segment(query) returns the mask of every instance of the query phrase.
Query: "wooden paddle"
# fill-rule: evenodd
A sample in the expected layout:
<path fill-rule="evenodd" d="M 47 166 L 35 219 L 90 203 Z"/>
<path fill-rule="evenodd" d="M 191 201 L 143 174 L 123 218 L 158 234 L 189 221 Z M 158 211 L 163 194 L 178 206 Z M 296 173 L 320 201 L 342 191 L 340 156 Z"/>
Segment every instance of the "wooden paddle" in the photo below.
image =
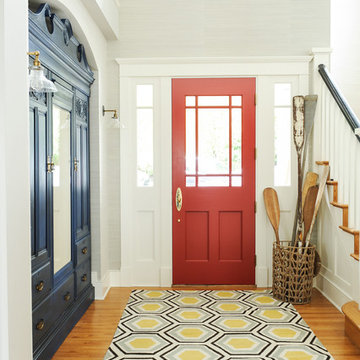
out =
<path fill-rule="evenodd" d="M 319 175 L 313 172 L 307 172 L 307 174 L 306 174 L 303 186 L 302 195 L 302 209 L 304 212 L 304 207 L 305 201 L 309 188 L 317 184 L 318 176 Z"/>
<path fill-rule="evenodd" d="M 279 228 L 280 215 L 280 211 L 277 193 L 275 189 L 269 187 L 264 189 L 263 194 L 265 206 L 267 214 L 275 233 L 276 238 L 276 242 L 279 246 L 280 243 L 279 234 L 278 230 Z"/>
<path fill-rule="evenodd" d="M 303 212 L 304 226 L 304 233 L 302 239 L 302 245 L 305 246 L 307 235 L 309 231 L 313 217 L 315 206 L 316 201 L 319 188 L 317 185 L 315 185 L 308 188 L 308 189 L 306 197 L 304 204 Z"/>
<path fill-rule="evenodd" d="M 304 96 L 293 96 L 293 137 L 296 150 L 297 154 L 298 164 L 298 190 L 297 211 L 296 215 L 297 219 L 297 232 L 295 242 L 299 239 L 302 231 L 302 204 L 300 199 L 302 199 L 302 150 L 304 143 L 305 131 L 304 133 L 305 121 L 305 107 L 304 109 L 305 100 Z"/>
<path fill-rule="evenodd" d="M 323 171 L 319 180 L 319 189 L 317 195 L 315 206 L 312 219 L 311 222 L 310 228 L 307 234 L 308 239 L 304 239 L 305 242 L 306 240 L 306 244 L 308 244 L 313 228 L 320 205 L 325 188 L 327 180 L 329 176 L 329 172 L 330 170 L 329 165 L 323 165 Z"/>
<path fill-rule="evenodd" d="M 313 128 L 315 112 L 317 103 L 318 95 L 306 95 L 304 101 L 304 107 L 305 111 L 304 118 L 304 145 L 302 161 L 301 172 L 301 178 L 303 178 L 304 171 L 306 163 L 307 154 L 309 147 L 312 152 L 312 144 L 309 140 L 310 135 Z M 296 210 L 294 218 L 293 228 L 292 235 L 292 243 L 294 246 L 296 237 L 297 223 L 298 215 Z M 300 207 L 298 201 L 296 209 Z M 305 198 L 303 195 L 302 199 L 304 203 Z M 304 204 L 302 202 L 302 209 Z M 304 190 L 304 184 L 303 187 Z"/>

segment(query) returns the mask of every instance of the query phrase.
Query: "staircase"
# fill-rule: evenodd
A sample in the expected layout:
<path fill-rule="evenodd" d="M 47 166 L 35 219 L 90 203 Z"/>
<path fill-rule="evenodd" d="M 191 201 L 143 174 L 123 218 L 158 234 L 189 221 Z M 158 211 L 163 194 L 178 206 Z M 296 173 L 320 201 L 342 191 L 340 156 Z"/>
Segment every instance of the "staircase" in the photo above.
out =
<path fill-rule="evenodd" d="M 354 236 L 354 251 L 349 255 L 359 262 L 359 235 L 360 231 L 349 227 L 349 204 L 343 204 L 338 202 L 338 181 L 334 181 L 332 178 L 325 183 L 329 186 L 333 186 L 333 198 L 330 204 L 335 207 L 342 209 L 342 225 L 339 225 L 339 228 L 345 232 Z M 329 165 L 329 161 L 316 161 L 316 165 Z"/>
<path fill-rule="evenodd" d="M 360 275 L 359 252 L 360 216 L 360 122 L 340 92 L 324 65 L 319 65 L 319 93 L 318 114 L 315 123 L 313 142 L 313 155 L 315 159 L 327 159 L 322 161 L 316 161 L 317 166 L 329 165 L 331 174 L 327 182 L 330 195 L 332 190 L 332 200 L 327 200 L 327 204 L 317 220 L 320 230 L 318 236 L 318 246 L 321 250 L 320 255 L 325 259 L 320 278 L 317 282 L 317 287 L 331 300 L 338 305 L 342 305 L 342 310 L 345 315 L 345 333 L 360 348 Z M 336 209 L 342 210 L 340 214 Z"/>

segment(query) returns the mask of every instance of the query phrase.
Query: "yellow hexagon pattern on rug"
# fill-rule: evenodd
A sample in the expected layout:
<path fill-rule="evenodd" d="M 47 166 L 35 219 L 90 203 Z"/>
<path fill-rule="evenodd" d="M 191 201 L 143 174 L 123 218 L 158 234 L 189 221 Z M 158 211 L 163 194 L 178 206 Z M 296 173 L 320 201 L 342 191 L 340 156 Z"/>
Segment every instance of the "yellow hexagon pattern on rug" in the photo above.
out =
<path fill-rule="evenodd" d="M 235 311 L 239 309 L 240 307 L 240 306 L 234 303 L 224 303 L 220 305 L 219 304 L 219 308 L 224 311 Z"/>
<path fill-rule="evenodd" d="M 255 344 L 252 340 L 244 338 L 233 338 L 229 340 L 228 340 L 227 344 L 231 347 L 237 350 L 242 349 L 249 349 L 253 348 Z"/>
<path fill-rule="evenodd" d="M 149 291 L 151 292 L 147 292 L 146 295 L 145 293 L 146 297 L 153 298 L 158 298 L 163 296 L 164 294 L 162 292 L 158 291 Z"/>
<path fill-rule="evenodd" d="M 249 323 L 243 320 L 239 319 L 228 319 L 224 321 L 223 320 L 223 324 L 229 328 L 243 328 L 249 324 Z"/>
<path fill-rule="evenodd" d="M 183 304 L 190 305 L 197 304 L 200 300 L 195 297 L 184 297 L 179 300 L 179 301 L 183 303 Z"/>
<path fill-rule="evenodd" d="M 306 352 L 301 350 L 295 350 L 297 351 L 290 350 L 292 351 L 288 351 L 284 354 L 284 358 L 288 360 L 312 360 L 313 358 L 314 357 L 310 354 Z"/>
<path fill-rule="evenodd" d="M 140 328 L 146 329 L 150 329 L 154 328 L 161 323 L 155 319 L 142 319 L 134 323 Z"/>
<path fill-rule="evenodd" d="M 180 334 L 185 338 L 200 338 L 204 333 L 201 329 L 197 328 L 184 328 L 178 333 Z"/>
<path fill-rule="evenodd" d="M 160 309 L 161 305 L 156 303 L 151 304 L 149 303 L 145 304 L 144 304 L 140 306 L 143 310 L 148 311 L 156 311 Z"/>
<path fill-rule="evenodd" d="M 271 330 L 271 332 L 276 336 L 282 338 L 289 338 L 287 339 L 294 338 L 297 334 L 298 333 L 294 330 L 290 328 L 276 328 Z"/>
<path fill-rule="evenodd" d="M 264 310 L 262 314 L 263 316 L 269 319 L 282 319 L 285 315 L 281 312 L 277 310 Z"/>
<path fill-rule="evenodd" d="M 233 298 L 235 295 L 235 293 L 230 291 L 218 291 L 217 293 L 216 291 L 214 295 L 221 298 Z"/>
<path fill-rule="evenodd" d="M 205 354 L 198 350 L 186 350 L 184 351 L 178 355 L 178 359 L 179 358 L 182 360 L 202 360 L 207 357 L 206 356 Z"/>
<path fill-rule="evenodd" d="M 195 320 L 202 316 L 201 315 L 199 312 L 195 311 L 184 311 L 179 314 L 179 316 L 182 318 L 188 320 L 194 319 Z"/>
<path fill-rule="evenodd" d="M 153 339 L 149 338 L 138 338 L 129 342 L 129 343 L 133 348 L 138 349 L 149 349 L 156 345 L 156 343 Z"/>
<path fill-rule="evenodd" d="M 260 296 L 256 298 L 255 297 L 254 301 L 261 304 L 270 304 L 275 302 L 276 301 L 272 298 L 268 296 Z"/>

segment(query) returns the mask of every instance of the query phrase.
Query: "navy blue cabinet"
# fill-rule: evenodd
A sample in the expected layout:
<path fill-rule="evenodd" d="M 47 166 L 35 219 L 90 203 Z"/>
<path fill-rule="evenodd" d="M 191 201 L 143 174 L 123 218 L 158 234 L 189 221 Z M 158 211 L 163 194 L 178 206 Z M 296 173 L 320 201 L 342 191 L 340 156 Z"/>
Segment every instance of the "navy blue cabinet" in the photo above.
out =
<path fill-rule="evenodd" d="M 90 213 L 89 108 L 90 87 L 94 79 L 86 60 L 85 49 L 73 35 L 70 21 L 55 16 L 47 4 L 42 4 L 36 12 L 29 11 L 29 51 L 40 51 L 40 60 L 46 71 L 46 76 L 54 82 L 58 90 L 54 93 L 29 93 L 29 100 L 31 204 L 32 293 L 33 299 L 33 339 L 34 359 L 50 359 L 93 300 L 95 291 L 91 283 L 91 246 Z M 29 57 L 29 65 L 33 61 Z"/>

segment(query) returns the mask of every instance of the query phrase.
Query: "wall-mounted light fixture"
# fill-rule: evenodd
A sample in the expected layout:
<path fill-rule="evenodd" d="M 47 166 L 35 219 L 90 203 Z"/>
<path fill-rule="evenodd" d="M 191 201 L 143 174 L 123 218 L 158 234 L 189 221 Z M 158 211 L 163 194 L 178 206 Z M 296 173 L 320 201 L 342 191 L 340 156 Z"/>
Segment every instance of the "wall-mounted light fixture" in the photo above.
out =
<path fill-rule="evenodd" d="M 112 112 L 114 113 L 112 117 L 112 119 L 118 119 L 117 109 L 116 111 L 116 109 L 110 110 L 106 110 L 104 106 L 102 106 L 102 108 L 103 116 L 104 116 L 106 112 Z"/>
<path fill-rule="evenodd" d="M 44 74 L 43 69 L 39 60 L 40 53 L 38 50 L 33 52 L 29 52 L 26 54 L 35 56 L 33 63 L 33 65 L 29 67 L 30 72 L 29 77 L 29 91 L 36 92 L 56 92 L 57 89 L 53 82 L 47 79 Z"/>

